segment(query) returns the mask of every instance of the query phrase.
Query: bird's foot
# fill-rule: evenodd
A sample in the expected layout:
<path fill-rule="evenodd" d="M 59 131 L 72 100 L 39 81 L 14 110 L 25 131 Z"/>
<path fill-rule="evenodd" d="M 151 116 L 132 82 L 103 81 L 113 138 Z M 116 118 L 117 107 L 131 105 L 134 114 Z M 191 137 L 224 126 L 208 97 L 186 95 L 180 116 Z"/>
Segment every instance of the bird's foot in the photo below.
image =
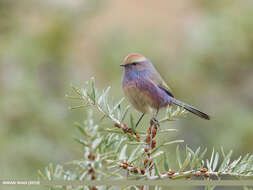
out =
<path fill-rule="evenodd" d="M 160 127 L 159 121 L 155 118 L 152 118 L 150 121 L 150 125 L 151 125 L 155 126 Z"/>

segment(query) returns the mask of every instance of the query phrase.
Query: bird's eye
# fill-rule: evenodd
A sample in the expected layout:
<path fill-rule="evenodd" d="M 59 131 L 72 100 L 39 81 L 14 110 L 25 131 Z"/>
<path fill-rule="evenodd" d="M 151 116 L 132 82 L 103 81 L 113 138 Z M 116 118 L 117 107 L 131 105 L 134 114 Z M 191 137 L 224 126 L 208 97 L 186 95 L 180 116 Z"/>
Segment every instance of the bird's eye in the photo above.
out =
<path fill-rule="evenodd" d="M 134 62 L 134 63 L 131 64 L 135 66 L 136 64 L 138 64 Z"/>

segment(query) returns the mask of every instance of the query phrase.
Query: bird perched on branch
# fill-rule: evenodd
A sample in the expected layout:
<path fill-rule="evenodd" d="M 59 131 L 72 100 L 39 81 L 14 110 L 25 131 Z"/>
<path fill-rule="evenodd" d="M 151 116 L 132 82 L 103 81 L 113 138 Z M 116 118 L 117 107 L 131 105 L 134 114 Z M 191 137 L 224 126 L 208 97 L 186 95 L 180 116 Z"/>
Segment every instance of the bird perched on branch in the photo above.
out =
<path fill-rule="evenodd" d="M 136 110 L 142 113 L 141 117 L 136 124 L 136 128 L 143 117 L 147 113 L 155 113 L 155 117 L 153 118 L 157 123 L 157 119 L 158 113 L 160 108 L 166 107 L 174 104 L 181 107 L 198 116 L 203 119 L 210 120 L 210 117 L 206 114 L 200 111 L 192 106 L 185 103 L 174 98 L 171 90 L 154 67 L 150 60 L 140 54 L 136 53 L 132 53 L 125 57 L 124 62 L 120 66 L 124 67 L 122 82 L 122 87 L 127 98 Z"/>

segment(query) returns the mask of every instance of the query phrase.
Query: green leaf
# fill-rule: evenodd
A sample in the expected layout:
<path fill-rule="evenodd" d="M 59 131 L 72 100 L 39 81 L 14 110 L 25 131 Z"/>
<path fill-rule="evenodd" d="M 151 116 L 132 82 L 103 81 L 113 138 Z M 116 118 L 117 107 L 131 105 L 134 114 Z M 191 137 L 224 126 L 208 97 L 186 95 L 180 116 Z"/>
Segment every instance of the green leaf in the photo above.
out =
<path fill-rule="evenodd" d="M 163 158 L 163 162 L 165 171 L 169 171 L 169 166 L 168 159 L 165 152 L 164 151 Z"/>
<path fill-rule="evenodd" d="M 54 175 L 56 178 L 60 179 L 61 175 L 62 177 L 63 171 L 63 167 L 60 165 L 56 165 L 56 166 L 55 170 Z"/>
<path fill-rule="evenodd" d="M 206 151 L 207 153 L 207 148 L 205 148 L 205 149 L 200 156 L 199 158 L 202 162 L 204 155 L 205 157 Z"/>
<path fill-rule="evenodd" d="M 81 125 L 82 124 L 80 124 L 76 122 L 75 121 L 74 125 L 83 135 L 87 137 L 88 136 L 89 136 Z"/>
<path fill-rule="evenodd" d="M 240 166 L 239 170 L 236 171 L 240 174 L 243 173 L 246 169 L 249 163 L 247 161 L 246 163 Z"/>
<path fill-rule="evenodd" d="M 241 167 L 241 166 L 245 164 L 249 156 L 249 152 L 248 154 L 246 154 L 240 162 L 240 163 L 235 166 L 234 171 L 235 172 L 239 172 Z"/>
<path fill-rule="evenodd" d="M 134 136 L 132 134 L 126 133 L 129 139 L 132 140 L 139 142 L 139 140 Z"/>
<path fill-rule="evenodd" d="M 135 132 L 135 128 L 134 119 L 131 113 L 130 116 L 130 125 L 133 131 L 134 132 Z"/>
<path fill-rule="evenodd" d="M 199 146 L 195 152 L 196 157 L 197 157 L 199 153 L 201 148 Z"/>
<path fill-rule="evenodd" d="M 228 165 L 230 161 L 231 156 L 233 151 L 231 150 L 225 157 L 218 171 L 218 172 L 222 172 L 226 170 L 226 168 Z"/>
<path fill-rule="evenodd" d="M 210 164 L 210 171 L 212 171 L 212 166 L 214 155 L 214 147 L 211 155 Z"/>
<path fill-rule="evenodd" d="M 116 143 L 115 151 L 118 152 L 120 151 L 121 144 L 125 141 L 125 138 L 121 138 L 117 144 Z"/>
<path fill-rule="evenodd" d="M 185 141 L 183 140 L 175 140 L 173 141 L 167 142 L 163 144 L 158 146 L 151 151 L 151 155 L 152 154 L 154 153 L 162 147 L 168 145 L 169 145 L 177 143 L 181 143 Z"/>
<path fill-rule="evenodd" d="M 164 130 L 160 130 L 159 133 L 159 134 L 171 132 L 177 132 L 179 130 L 175 129 L 162 129 Z"/>
<path fill-rule="evenodd" d="M 134 158 L 138 156 L 141 151 L 139 151 L 143 148 L 142 145 L 137 146 L 134 150 L 133 149 L 128 159 L 128 162 L 131 163 L 134 159 Z"/>
<path fill-rule="evenodd" d="M 213 164 L 212 171 L 215 171 L 217 167 L 219 159 L 219 154 L 217 151 L 215 157 Z"/>
<path fill-rule="evenodd" d="M 170 141 L 163 144 L 162 146 L 171 145 L 172 144 L 179 143 L 183 143 L 185 141 L 183 140 L 173 140 L 175 141 Z"/>
<path fill-rule="evenodd" d="M 116 110 L 117 110 L 117 118 L 119 122 L 121 119 L 121 105 L 119 105 Z"/>
<path fill-rule="evenodd" d="M 82 95 L 79 89 L 73 86 L 71 86 L 73 91 L 80 96 L 82 96 Z"/>
<path fill-rule="evenodd" d="M 102 94 L 98 99 L 97 104 L 100 105 L 101 105 L 103 98 L 103 92 Z"/>
<path fill-rule="evenodd" d="M 130 107 L 130 105 L 128 105 L 125 109 L 122 116 L 120 123 L 121 121 L 121 123 L 125 121 L 124 120 L 127 114 Z"/>
<path fill-rule="evenodd" d="M 103 107 L 104 109 L 108 109 L 107 110 L 110 114 L 110 108 L 108 104 L 108 94 L 110 90 L 111 87 L 109 87 L 111 86 L 107 87 L 105 91 L 104 91 L 102 95 Z"/>
<path fill-rule="evenodd" d="M 81 108 L 88 107 L 88 105 L 77 105 L 79 106 L 75 106 L 68 108 L 72 110 L 73 110 Z"/>
<path fill-rule="evenodd" d="M 161 175 L 159 170 L 157 166 L 157 163 L 155 161 L 154 163 L 155 175 L 159 176 L 160 179 L 161 177 Z"/>
<path fill-rule="evenodd" d="M 119 158 L 117 159 L 122 160 L 126 160 L 127 156 L 126 155 L 127 145 L 125 144 L 121 150 L 120 155 L 119 153 Z"/>
<path fill-rule="evenodd" d="M 92 143 L 92 148 L 93 150 L 97 149 L 102 141 L 102 137 L 99 137 L 95 139 Z"/>
<path fill-rule="evenodd" d="M 91 100 L 92 98 L 94 105 L 96 102 L 96 95 L 95 86 L 95 82 L 94 78 L 91 78 Z"/>
<path fill-rule="evenodd" d="M 207 167 L 209 171 L 212 171 L 212 165 L 214 154 L 214 147 L 212 152 L 210 162 L 207 158 L 206 164 L 207 162 Z"/>
<path fill-rule="evenodd" d="M 192 150 L 188 147 L 186 147 L 187 152 L 191 154 L 192 158 L 190 165 L 190 170 L 193 170 L 194 169 L 196 164 L 198 160 L 197 159 L 197 155 L 200 149 L 200 146 L 197 150 L 195 154 L 193 151 L 194 150 Z"/>
<path fill-rule="evenodd" d="M 127 144 L 132 145 L 145 145 L 147 143 L 143 142 L 137 142 L 139 141 L 135 142 L 130 141 L 128 142 L 127 143 Z"/>
<path fill-rule="evenodd" d="M 87 142 L 81 139 L 79 139 L 75 137 L 73 137 L 74 140 L 80 144 L 84 146 L 88 146 Z"/>
<path fill-rule="evenodd" d="M 233 170 L 237 165 L 241 159 L 242 158 L 241 155 L 238 159 L 233 161 L 229 166 L 230 170 L 233 171 Z"/>
<path fill-rule="evenodd" d="M 119 106 L 120 108 L 120 105 L 124 100 L 126 98 L 122 98 L 118 101 L 119 102 L 115 104 L 112 110 L 112 114 Z"/>
<path fill-rule="evenodd" d="M 207 148 L 205 148 L 205 149 L 201 154 L 199 158 L 197 159 L 198 161 L 197 165 L 198 163 L 198 168 L 202 168 L 203 166 L 202 161 L 203 163 L 203 158 L 205 155 L 207 151 Z"/>
<path fill-rule="evenodd" d="M 177 146 L 176 151 L 176 156 L 178 164 L 180 169 L 182 168 L 182 163 L 179 149 L 179 146 Z"/>
<path fill-rule="evenodd" d="M 54 176 L 53 164 L 51 162 L 47 168 L 46 166 L 46 173 L 48 180 L 53 180 Z"/>
<path fill-rule="evenodd" d="M 196 154 L 192 151 L 194 150 L 191 150 L 187 145 L 186 147 L 186 153 L 188 152 L 193 156 Z"/>
<path fill-rule="evenodd" d="M 189 153 L 188 153 L 185 160 L 182 165 L 180 169 L 182 170 L 186 169 L 186 168 L 190 162 L 191 158 L 191 154 Z"/>
<path fill-rule="evenodd" d="M 151 158 L 152 160 L 158 157 L 163 154 L 164 154 L 164 151 L 160 151 L 156 153 L 151 156 Z"/>
<path fill-rule="evenodd" d="M 38 169 L 38 173 L 40 177 L 44 180 L 47 180 L 47 177 L 39 170 Z"/>
<path fill-rule="evenodd" d="M 223 147 L 221 145 L 221 151 L 224 159 L 226 157 Z"/>

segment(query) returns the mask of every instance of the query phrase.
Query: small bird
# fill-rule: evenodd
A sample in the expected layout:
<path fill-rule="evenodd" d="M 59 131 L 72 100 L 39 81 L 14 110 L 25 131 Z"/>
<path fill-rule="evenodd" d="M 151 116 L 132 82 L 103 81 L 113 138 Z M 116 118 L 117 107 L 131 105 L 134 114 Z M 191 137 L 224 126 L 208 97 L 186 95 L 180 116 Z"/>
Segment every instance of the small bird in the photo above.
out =
<path fill-rule="evenodd" d="M 156 115 L 152 119 L 157 122 L 158 122 L 157 118 L 160 108 L 166 107 L 174 104 L 181 107 L 198 116 L 203 119 L 210 120 L 210 116 L 200 111 L 192 106 L 178 100 L 174 98 L 170 88 L 168 86 L 164 81 L 151 62 L 151 61 L 142 55 L 137 53 L 132 53 L 125 57 L 124 62 L 120 66 L 124 67 L 122 82 L 122 87 L 124 91 L 125 95 L 129 101 L 137 111 L 143 113 L 136 124 L 136 128 L 143 117 L 147 113 L 152 113 Z"/>

